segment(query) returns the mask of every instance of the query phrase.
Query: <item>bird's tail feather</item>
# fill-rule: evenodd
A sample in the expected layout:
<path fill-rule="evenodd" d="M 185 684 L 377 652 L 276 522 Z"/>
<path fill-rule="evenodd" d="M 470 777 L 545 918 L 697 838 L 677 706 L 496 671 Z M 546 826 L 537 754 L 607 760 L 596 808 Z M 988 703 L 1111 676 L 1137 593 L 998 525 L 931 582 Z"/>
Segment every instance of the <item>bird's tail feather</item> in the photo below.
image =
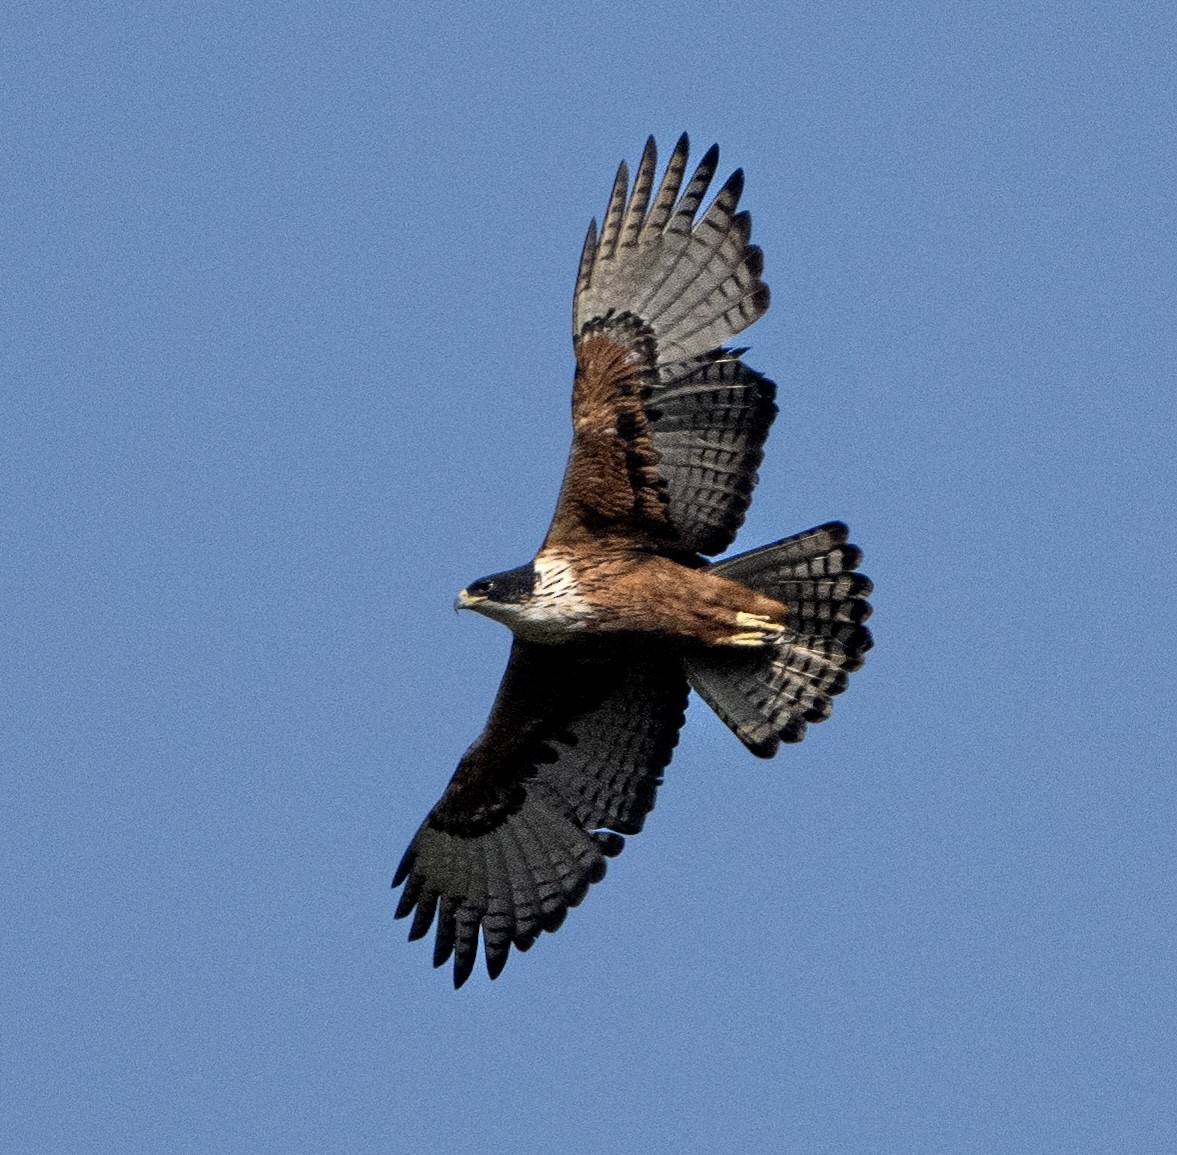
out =
<path fill-rule="evenodd" d="M 714 571 L 781 602 L 788 608 L 788 629 L 783 641 L 763 648 L 714 647 L 694 652 L 687 661 L 687 675 L 693 687 L 754 755 L 772 757 L 781 742 L 800 741 L 808 722 L 822 721 L 831 714 L 831 698 L 846 688 L 849 673 L 861 667 L 865 653 L 873 643 L 864 624 L 870 613 L 871 580 L 855 571 L 862 558 L 861 550 L 847 543 L 848 527 L 835 521 L 713 565 Z"/>

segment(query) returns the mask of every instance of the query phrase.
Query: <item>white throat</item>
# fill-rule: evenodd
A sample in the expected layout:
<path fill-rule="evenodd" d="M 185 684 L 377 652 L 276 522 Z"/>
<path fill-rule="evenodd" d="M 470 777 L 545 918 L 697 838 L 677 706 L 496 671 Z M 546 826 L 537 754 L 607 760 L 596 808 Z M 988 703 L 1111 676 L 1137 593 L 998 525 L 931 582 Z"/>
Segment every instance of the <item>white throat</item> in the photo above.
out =
<path fill-rule="evenodd" d="M 543 551 L 533 561 L 536 578 L 533 593 L 526 605 L 515 607 L 516 613 L 508 624 L 518 636 L 531 640 L 553 642 L 583 631 L 593 614 L 592 608 L 583 596 L 568 558 L 559 551 Z"/>

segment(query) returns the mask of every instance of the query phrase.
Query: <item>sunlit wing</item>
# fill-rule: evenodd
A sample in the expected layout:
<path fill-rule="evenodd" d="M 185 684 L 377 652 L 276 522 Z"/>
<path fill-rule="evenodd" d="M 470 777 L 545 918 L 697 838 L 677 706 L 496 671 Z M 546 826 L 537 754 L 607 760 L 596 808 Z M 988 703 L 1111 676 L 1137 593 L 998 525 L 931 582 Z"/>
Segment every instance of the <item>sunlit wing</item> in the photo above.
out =
<path fill-rule="evenodd" d="M 743 364 L 740 351 L 722 345 L 763 314 L 769 301 L 760 249 L 749 244 L 750 216 L 736 210 L 743 185 L 742 171 L 734 172 L 702 215 L 696 218 L 716 169 L 718 149 L 709 149 L 680 196 L 689 142 L 682 136 L 655 193 L 656 152 L 649 139 L 630 192 L 626 164 L 620 166 L 599 237 L 594 220 L 583 248 L 574 300 L 573 327 L 577 364 L 573 401 L 573 446 L 547 545 L 565 544 L 611 534 L 648 546 L 713 555 L 729 546 L 747 511 L 768 432 L 776 413 L 774 383 Z"/>
<path fill-rule="evenodd" d="M 481 929 L 488 974 L 499 975 L 513 946 L 525 951 L 541 932 L 554 930 L 605 871 L 605 859 L 621 852 L 623 836 L 640 832 L 683 723 L 688 690 L 680 659 L 652 648 L 621 644 L 605 648 L 574 644 L 545 646 L 516 641 L 485 730 L 462 759 L 446 791 L 418 831 L 397 870 L 393 885 L 406 884 L 395 915 L 402 918 L 415 911 L 409 938 L 424 937 L 436 919 L 435 967 L 454 957 L 454 986 L 461 986 L 472 972 Z"/>

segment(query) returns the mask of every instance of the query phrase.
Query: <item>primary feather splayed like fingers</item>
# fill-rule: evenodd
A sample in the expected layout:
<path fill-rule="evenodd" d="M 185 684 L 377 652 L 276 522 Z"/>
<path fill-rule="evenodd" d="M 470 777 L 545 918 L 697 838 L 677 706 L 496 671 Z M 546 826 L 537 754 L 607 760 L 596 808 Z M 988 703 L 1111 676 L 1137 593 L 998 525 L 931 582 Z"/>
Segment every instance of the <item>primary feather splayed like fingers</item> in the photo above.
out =
<path fill-rule="evenodd" d="M 769 307 L 761 250 L 749 244 L 750 216 L 737 210 L 744 177 L 737 169 L 699 217 L 719 156 L 713 145 L 684 187 L 689 142 L 683 134 L 655 192 L 656 148 L 649 139 L 630 190 L 626 164 L 619 167 L 600 232 L 592 222 L 582 251 L 573 304 L 574 380 L 572 449 L 553 521 L 532 563 L 481 579 L 461 592 L 456 603 L 505 623 L 515 635 L 510 659 L 487 723 L 406 851 L 392 885 L 404 885 L 396 916 L 413 915 L 409 938 L 422 938 L 436 921 L 435 967 L 453 957 L 455 987 L 472 973 L 480 932 L 488 974 L 498 976 L 512 947 L 526 951 L 542 931 L 554 931 L 647 817 L 678 737 L 692 687 L 752 753 L 765 758 L 803 737 L 807 723 L 824 720 L 869 647 L 870 580 L 855 571 L 862 557 L 840 522 L 830 523 L 714 564 L 703 559 L 727 549 L 744 520 L 775 410 L 775 384 L 743 363 L 743 350 L 723 347 Z"/>

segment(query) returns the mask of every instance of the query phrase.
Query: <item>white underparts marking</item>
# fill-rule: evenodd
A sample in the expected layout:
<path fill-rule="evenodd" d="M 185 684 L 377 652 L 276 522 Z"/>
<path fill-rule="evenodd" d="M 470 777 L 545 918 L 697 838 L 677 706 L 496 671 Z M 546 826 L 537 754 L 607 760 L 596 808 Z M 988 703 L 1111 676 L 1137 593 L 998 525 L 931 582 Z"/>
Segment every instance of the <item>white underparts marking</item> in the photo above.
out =
<path fill-rule="evenodd" d="M 553 551 L 539 554 L 534 562 L 536 577 L 533 597 L 536 601 L 554 608 L 553 603 L 558 603 L 572 616 L 581 616 L 590 612 L 590 607 L 583 597 L 569 560 L 562 554 Z"/>
<path fill-rule="evenodd" d="M 524 626 L 523 632 L 533 632 L 539 635 L 556 635 L 583 630 L 586 621 L 593 616 L 593 609 L 583 596 L 568 558 L 558 551 L 546 551 L 535 558 L 533 563 L 536 577 L 532 594 L 521 616 Z"/>

